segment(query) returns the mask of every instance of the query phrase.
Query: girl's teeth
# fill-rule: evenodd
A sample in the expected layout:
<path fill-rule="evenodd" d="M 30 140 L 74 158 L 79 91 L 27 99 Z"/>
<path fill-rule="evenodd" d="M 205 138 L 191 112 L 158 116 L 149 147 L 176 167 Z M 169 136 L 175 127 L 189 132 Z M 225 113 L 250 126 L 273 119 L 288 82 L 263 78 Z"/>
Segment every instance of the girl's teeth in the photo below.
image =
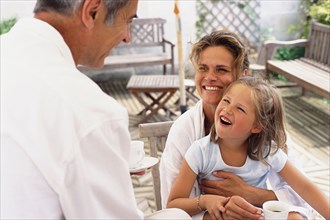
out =
<path fill-rule="evenodd" d="M 231 124 L 231 122 L 223 117 L 220 117 L 220 119 L 222 122 L 223 123 L 229 125 Z"/>

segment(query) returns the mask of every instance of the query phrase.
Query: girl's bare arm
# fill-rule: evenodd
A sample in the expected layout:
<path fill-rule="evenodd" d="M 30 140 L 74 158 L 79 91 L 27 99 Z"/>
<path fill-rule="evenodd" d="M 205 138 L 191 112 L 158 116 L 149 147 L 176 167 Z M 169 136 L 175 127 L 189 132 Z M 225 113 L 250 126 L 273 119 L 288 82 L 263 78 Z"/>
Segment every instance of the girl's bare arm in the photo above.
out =
<path fill-rule="evenodd" d="M 183 160 L 182 166 L 176 179 L 172 187 L 169 197 L 167 205 L 168 208 L 178 208 L 182 209 L 192 216 L 198 214 L 203 210 L 207 209 L 210 215 L 213 219 L 222 220 L 221 211 L 225 211 L 224 205 L 228 202 L 228 198 L 223 197 L 214 195 L 205 195 L 194 198 L 189 198 L 192 188 L 197 176 L 187 164 L 186 160 Z"/>
<path fill-rule="evenodd" d="M 167 208 L 180 208 L 184 210 L 189 214 L 191 215 L 191 216 L 199 213 L 200 211 L 197 207 L 197 198 L 188 199 L 191 192 L 194 183 L 197 177 L 197 176 L 191 169 L 187 163 L 186 160 L 183 160 L 180 170 L 172 187 L 167 204 Z"/>

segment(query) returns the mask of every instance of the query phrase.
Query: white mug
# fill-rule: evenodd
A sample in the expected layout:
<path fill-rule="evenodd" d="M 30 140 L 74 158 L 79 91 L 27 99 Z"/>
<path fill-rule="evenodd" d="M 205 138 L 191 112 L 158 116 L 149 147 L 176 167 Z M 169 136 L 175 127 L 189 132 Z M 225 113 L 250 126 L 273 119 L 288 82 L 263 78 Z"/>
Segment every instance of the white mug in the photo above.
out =
<path fill-rule="evenodd" d="M 129 168 L 131 169 L 139 167 L 139 166 L 145 155 L 144 148 L 144 143 L 143 141 L 133 140 L 135 141 L 131 141 L 130 157 L 129 160 Z"/>
<path fill-rule="evenodd" d="M 263 211 L 265 219 L 266 220 L 276 219 L 277 220 L 287 219 L 289 211 L 289 205 L 285 203 L 278 201 L 268 201 L 263 204 Z"/>

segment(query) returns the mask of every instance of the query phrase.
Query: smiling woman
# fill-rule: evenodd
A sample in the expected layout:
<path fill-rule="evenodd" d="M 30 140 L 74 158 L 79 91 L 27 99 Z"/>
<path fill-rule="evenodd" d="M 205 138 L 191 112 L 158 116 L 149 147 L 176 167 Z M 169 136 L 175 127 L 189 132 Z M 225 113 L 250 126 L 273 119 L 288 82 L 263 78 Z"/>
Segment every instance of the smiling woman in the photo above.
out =
<path fill-rule="evenodd" d="M 215 46 L 213 47 L 209 47 L 202 51 L 200 54 L 199 60 L 196 68 L 197 72 L 195 76 L 196 88 L 201 97 L 204 101 L 205 105 L 217 105 L 222 97 L 222 93 L 228 84 L 233 81 L 234 74 L 232 72 L 233 68 L 232 66 L 234 59 L 230 51 L 229 51 L 223 46 Z M 218 62 L 219 59 L 223 62 Z"/>
<path fill-rule="evenodd" d="M 190 58 L 195 68 L 195 79 L 197 91 L 200 93 L 201 99 L 196 105 L 178 118 L 174 123 L 170 130 L 160 164 L 161 191 L 162 203 L 163 207 L 167 207 L 166 206 L 170 191 L 182 164 L 186 153 L 191 146 L 193 142 L 208 135 L 214 122 L 215 111 L 218 103 L 221 99 L 226 88 L 230 83 L 247 74 L 247 70 L 249 65 L 245 48 L 236 34 L 226 30 L 219 30 L 203 37 L 193 45 Z M 225 197 L 231 196 L 233 199 L 228 200 L 226 207 L 233 210 L 233 217 L 247 218 L 258 219 L 259 213 L 255 206 L 261 207 L 265 201 L 278 199 L 297 206 L 308 207 L 304 201 L 299 197 L 295 193 L 287 184 L 282 182 L 278 173 L 272 171 L 269 177 L 272 181 L 274 190 L 263 189 L 246 184 L 243 180 L 232 172 L 214 172 L 213 178 L 218 180 L 203 180 L 199 183 L 195 182 L 191 191 L 190 198 L 197 198 L 200 194 L 200 187 L 204 193 L 214 194 Z M 240 207 L 248 207 L 247 212 L 239 214 Z M 289 151 L 289 160 L 293 159 L 292 151 Z M 203 195 L 199 200 L 203 203 Z M 219 180 L 219 178 L 223 179 L 226 181 Z M 192 202 L 196 204 L 196 200 Z M 194 213 L 198 213 L 196 209 Z M 297 214 L 302 218 L 301 214 Z"/>
<path fill-rule="evenodd" d="M 171 128 L 162 157 L 160 165 L 161 188 L 162 206 L 166 207 L 168 197 L 171 188 L 179 171 L 186 152 L 194 141 L 203 137 L 209 133 L 214 120 L 215 109 L 222 97 L 224 91 L 227 86 L 241 75 L 246 75 L 249 64 L 244 46 L 237 35 L 231 32 L 223 30 L 219 30 L 205 36 L 193 45 L 191 50 L 190 59 L 196 71 L 195 80 L 196 87 L 201 99 L 196 105 L 181 116 L 176 120 Z M 196 182 L 192 191 L 191 196 L 199 196 L 199 187 Z"/>

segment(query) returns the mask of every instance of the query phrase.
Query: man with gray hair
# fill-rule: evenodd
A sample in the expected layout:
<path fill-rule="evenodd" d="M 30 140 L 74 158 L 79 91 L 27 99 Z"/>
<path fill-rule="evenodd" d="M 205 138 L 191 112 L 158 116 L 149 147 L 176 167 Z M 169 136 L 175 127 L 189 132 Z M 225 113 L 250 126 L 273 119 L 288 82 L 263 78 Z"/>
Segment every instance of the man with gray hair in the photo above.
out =
<path fill-rule="evenodd" d="M 105 57 L 109 54 L 110 50 L 122 41 L 130 42 L 129 26 L 136 14 L 139 0 L 38 0 L 34 9 L 35 17 L 20 19 L 10 32 L 1 37 L 1 219 L 143 219 L 143 213 L 138 209 L 134 196 L 128 165 L 130 142 L 127 111 L 112 98 L 104 93 L 96 84 L 76 68 L 78 64 L 91 67 L 103 67 Z M 166 210 L 163 217 L 172 218 L 187 218 L 186 213 L 176 210 Z M 156 218 L 162 218 L 159 214 Z"/>

